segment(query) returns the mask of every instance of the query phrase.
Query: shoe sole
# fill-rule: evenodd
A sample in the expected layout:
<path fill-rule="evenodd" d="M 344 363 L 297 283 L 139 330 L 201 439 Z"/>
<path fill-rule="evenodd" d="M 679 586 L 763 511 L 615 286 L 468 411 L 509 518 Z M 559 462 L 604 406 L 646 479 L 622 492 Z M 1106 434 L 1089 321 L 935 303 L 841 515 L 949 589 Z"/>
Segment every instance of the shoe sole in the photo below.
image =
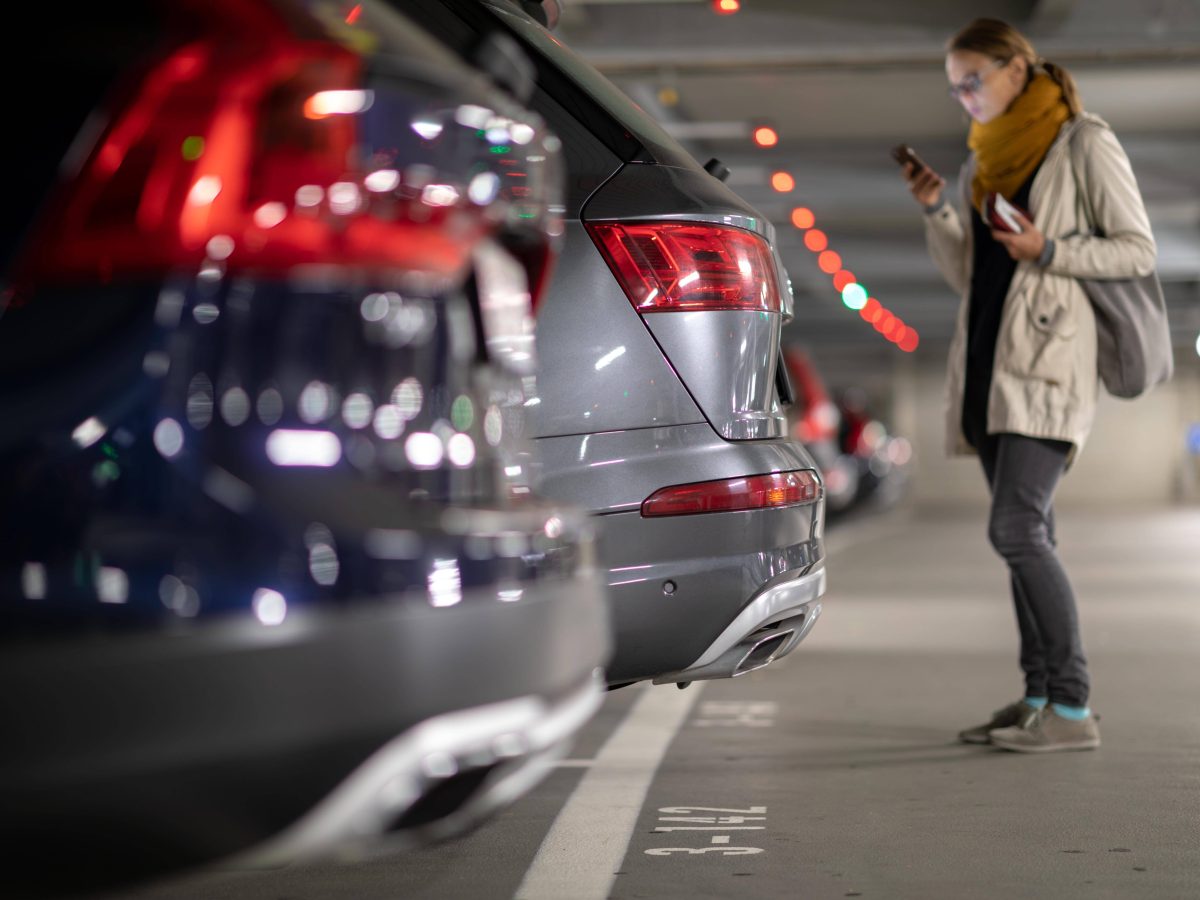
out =
<path fill-rule="evenodd" d="M 992 738 L 990 742 L 995 747 L 1013 752 L 1032 753 L 1064 752 L 1097 749 L 1100 745 L 1100 740 L 1098 739 L 1078 743 L 1066 744 L 1038 745 L 1025 745 L 1006 742 Z"/>

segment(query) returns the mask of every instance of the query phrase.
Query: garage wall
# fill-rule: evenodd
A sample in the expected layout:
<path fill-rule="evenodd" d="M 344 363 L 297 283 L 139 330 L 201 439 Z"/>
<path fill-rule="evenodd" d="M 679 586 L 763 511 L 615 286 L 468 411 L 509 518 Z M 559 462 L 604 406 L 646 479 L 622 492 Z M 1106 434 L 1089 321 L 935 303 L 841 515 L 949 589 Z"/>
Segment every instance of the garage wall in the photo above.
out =
<path fill-rule="evenodd" d="M 1059 491 L 1059 506 L 1064 509 L 1109 506 L 1116 502 L 1137 506 L 1158 506 L 1182 503 L 1200 503 L 1200 458 L 1188 454 L 1186 443 L 1187 424 L 1200 422 L 1200 361 L 1193 348 L 1176 348 L 1177 373 L 1173 382 L 1136 401 L 1120 401 L 1103 394 L 1098 408 L 1096 425 L 1088 445 L 1067 475 Z M 958 508 L 986 504 L 987 496 L 981 471 L 975 459 L 947 459 L 943 450 L 944 423 L 942 394 L 944 353 L 931 349 L 921 360 L 900 360 L 895 371 L 893 404 L 895 431 L 912 437 L 915 453 L 912 499 L 921 508 Z"/>

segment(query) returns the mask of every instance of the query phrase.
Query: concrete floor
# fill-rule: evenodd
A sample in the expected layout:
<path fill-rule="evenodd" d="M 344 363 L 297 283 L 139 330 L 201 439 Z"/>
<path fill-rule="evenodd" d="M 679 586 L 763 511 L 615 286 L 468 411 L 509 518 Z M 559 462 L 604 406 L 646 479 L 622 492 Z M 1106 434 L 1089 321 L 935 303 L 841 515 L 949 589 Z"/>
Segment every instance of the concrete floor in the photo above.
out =
<path fill-rule="evenodd" d="M 1104 746 L 1095 752 L 1036 757 L 956 745 L 952 735 L 1020 695 L 1015 633 L 1003 569 L 985 543 L 982 514 L 967 518 L 892 518 L 832 533 L 828 603 L 823 619 L 795 655 L 735 681 L 614 691 L 564 764 L 525 799 L 471 835 L 433 848 L 264 873 L 210 872 L 120 895 L 127 900 L 482 898 L 819 898 L 1195 898 L 1200 886 L 1200 509 L 1110 515 L 1064 514 L 1059 525 L 1061 550 L 1078 592 Z M 656 769 L 655 742 L 666 750 Z"/>

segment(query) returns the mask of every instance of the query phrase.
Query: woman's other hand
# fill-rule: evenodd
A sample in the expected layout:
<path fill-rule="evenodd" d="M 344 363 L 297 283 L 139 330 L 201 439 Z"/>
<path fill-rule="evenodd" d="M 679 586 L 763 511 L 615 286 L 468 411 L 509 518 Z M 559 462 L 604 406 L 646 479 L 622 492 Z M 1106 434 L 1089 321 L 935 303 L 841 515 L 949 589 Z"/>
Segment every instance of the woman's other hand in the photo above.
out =
<path fill-rule="evenodd" d="M 908 186 L 915 200 L 924 207 L 936 206 L 941 197 L 941 193 L 946 183 L 944 178 L 927 166 L 917 164 L 910 162 L 905 165 L 903 172 Z"/>
<path fill-rule="evenodd" d="M 1014 214 L 1022 229 L 1021 234 L 993 229 L 991 233 L 993 238 L 1004 246 L 1012 259 L 1020 261 L 1029 261 L 1039 259 L 1045 247 L 1045 236 L 1034 224 L 1019 211 L 1015 211 Z"/>

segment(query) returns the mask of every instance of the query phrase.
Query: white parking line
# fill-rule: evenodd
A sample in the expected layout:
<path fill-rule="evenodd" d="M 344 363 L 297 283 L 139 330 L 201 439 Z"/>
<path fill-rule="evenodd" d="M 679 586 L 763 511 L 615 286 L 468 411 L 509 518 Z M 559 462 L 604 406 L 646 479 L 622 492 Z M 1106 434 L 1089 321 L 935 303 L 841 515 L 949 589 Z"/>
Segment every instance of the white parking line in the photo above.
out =
<path fill-rule="evenodd" d="M 554 821 L 516 893 L 515 900 L 603 900 L 607 897 L 627 848 L 653 777 L 670 743 L 705 686 L 700 681 L 682 692 L 671 686 L 647 687 L 597 755 Z"/>

